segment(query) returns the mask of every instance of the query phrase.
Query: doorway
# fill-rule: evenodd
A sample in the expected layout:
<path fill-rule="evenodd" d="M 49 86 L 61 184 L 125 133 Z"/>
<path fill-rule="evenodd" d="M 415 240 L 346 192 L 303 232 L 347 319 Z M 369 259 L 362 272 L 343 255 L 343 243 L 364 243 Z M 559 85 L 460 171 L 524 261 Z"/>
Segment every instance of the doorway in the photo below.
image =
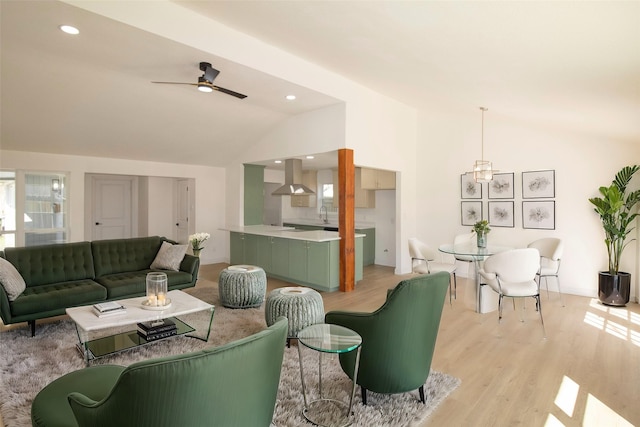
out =
<path fill-rule="evenodd" d="M 136 176 L 98 175 L 88 175 L 90 192 L 86 206 L 90 206 L 87 226 L 89 233 L 90 240 L 114 239 L 136 237 L 138 233 L 136 217 L 138 210 L 138 181 Z"/>

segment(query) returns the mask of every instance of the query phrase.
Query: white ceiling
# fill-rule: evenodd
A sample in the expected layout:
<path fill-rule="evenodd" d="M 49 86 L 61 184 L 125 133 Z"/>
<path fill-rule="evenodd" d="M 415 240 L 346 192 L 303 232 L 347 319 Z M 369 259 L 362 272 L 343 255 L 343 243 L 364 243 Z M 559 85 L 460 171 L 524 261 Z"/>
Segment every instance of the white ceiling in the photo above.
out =
<path fill-rule="evenodd" d="M 640 1 L 389 1 L 175 1 L 196 11 L 341 74 L 415 107 L 428 110 L 489 107 L 489 114 L 497 114 L 522 122 L 640 143 Z"/>
<path fill-rule="evenodd" d="M 640 1 L 498 1 L 179 1 L 175 2 L 295 54 L 403 102 L 427 111 L 489 108 L 489 113 L 532 125 L 589 133 L 602 138 L 640 142 Z M 249 68 L 62 3 L 1 0 L 1 148 L 6 149 L 222 166 L 226 165 L 255 140 L 286 117 L 341 101 Z M 203 94 L 189 86 L 153 85 L 152 80 L 195 82 L 202 73 L 197 66 L 205 60 L 221 71 L 215 84 L 249 95 L 244 101 L 219 93 Z M 81 28 L 81 35 L 72 38 L 56 28 L 69 19 Z M 307 101 L 285 102 L 284 95 L 294 92 Z"/>
<path fill-rule="evenodd" d="M 66 4 L 52 1 L 7 1 L 1 0 L 1 149 L 219 166 L 225 166 L 270 129 L 290 116 L 340 102 L 336 99 L 249 68 Z M 199 67 L 200 61 L 209 62 L 220 72 L 214 84 L 249 95 L 243 100 L 217 92 L 203 94 L 191 85 L 152 85 L 151 81 L 195 82 L 203 74 Z M 78 36 L 67 35 L 58 29 L 59 24 L 73 22 L 81 31 Z M 295 102 L 287 101 L 284 96 L 293 93 L 299 97 Z"/>

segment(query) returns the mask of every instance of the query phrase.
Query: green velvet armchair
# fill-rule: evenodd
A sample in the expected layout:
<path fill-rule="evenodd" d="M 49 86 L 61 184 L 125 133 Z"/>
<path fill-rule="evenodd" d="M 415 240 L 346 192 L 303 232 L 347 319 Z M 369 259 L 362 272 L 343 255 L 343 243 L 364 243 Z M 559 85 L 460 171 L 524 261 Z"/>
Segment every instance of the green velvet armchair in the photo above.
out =
<path fill-rule="evenodd" d="M 164 357 L 135 363 L 126 368 L 112 365 L 95 366 L 72 372 L 55 380 L 44 388 L 34 399 L 31 414 L 33 426 L 61 427 L 65 426 L 94 427 L 190 426 L 269 426 L 274 412 L 288 327 L 287 319 L 283 317 L 266 330 L 223 346 L 180 355 Z"/>
<path fill-rule="evenodd" d="M 429 374 L 450 274 L 444 272 L 418 276 L 401 282 L 388 294 L 386 302 L 378 309 L 371 313 L 359 313 L 339 311 L 328 312 L 325 316 L 325 322 L 340 325 L 356 331 L 363 338 L 357 381 L 361 388 L 363 404 L 367 405 L 366 390 L 386 394 L 403 393 L 418 389 L 421 401 L 425 404 L 424 387 Z M 343 371 L 352 378 L 356 356 L 352 353 L 340 354 L 340 361 Z"/>

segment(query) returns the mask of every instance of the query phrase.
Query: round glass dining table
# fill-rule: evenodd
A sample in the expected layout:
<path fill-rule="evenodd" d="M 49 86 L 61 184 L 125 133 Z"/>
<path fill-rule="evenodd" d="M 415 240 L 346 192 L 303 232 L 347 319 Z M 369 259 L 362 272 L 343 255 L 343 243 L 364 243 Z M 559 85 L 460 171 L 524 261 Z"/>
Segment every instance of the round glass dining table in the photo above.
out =
<path fill-rule="evenodd" d="M 456 256 L 464 256 L 471 257 L 474 261 L 475 294 L 475 300 L 476 312 L 480 313 L 482 312 L 481 303 L 480 280 L 479 273 L 481 261 L 490 256 L 497 253 L 513 249 L 513 247 L 493 245 L 488 245 L 485 247 L 477 247 L 473 242 L 466 242 L 458 244 L 444 244 L 439 247 L 439 251 Z"/>

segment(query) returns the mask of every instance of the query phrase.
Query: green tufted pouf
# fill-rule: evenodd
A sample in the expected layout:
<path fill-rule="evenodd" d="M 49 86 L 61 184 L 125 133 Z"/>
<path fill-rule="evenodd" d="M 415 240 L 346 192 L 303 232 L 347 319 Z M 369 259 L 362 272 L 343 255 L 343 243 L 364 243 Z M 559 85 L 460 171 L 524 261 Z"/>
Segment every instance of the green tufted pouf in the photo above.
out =
<path fill-rule="evenodd" d="M 230 308 L 245 308 L 258 307 L 264 302 L 266 291 L 266 275 L 263 269 L 257 266 L 245 265 L 229 266 L 220 272 L 218 284 L 220 301 L 223 306 Z"/>
<path fill-rule="evenodd" d="M 321 295 L 316 291 L 310 288 L 302 287 L 285 287 L 272 290 L 267 297 L 265 308 L 265 319 L 268 326 L 274 324 L 279 316 L 286 316 L 288 320 L 288 338 L 296 338 L 299 331 L 310 325 L 324 322 L 324 307 Z"/>

